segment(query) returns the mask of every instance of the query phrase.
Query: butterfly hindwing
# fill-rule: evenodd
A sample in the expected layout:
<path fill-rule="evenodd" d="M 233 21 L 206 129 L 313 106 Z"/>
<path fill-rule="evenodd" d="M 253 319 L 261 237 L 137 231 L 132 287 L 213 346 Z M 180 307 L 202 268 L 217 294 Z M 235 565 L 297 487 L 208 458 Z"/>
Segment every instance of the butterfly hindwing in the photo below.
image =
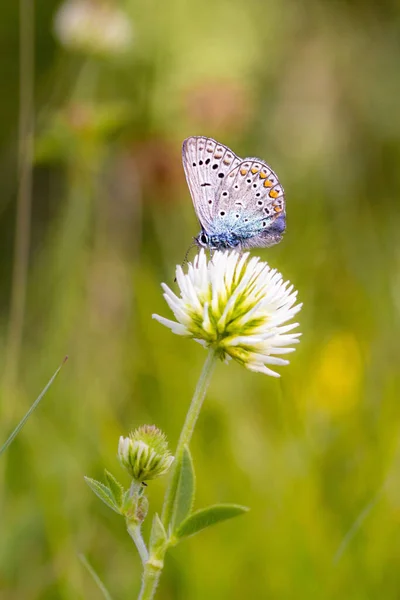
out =
<path fill-rule="evenodd" d="M 279 241 L 285 228 L 285 210 L 284 191 L 275 173 L 265 162 L 255 158 L 246 158 L 236 167 L 229 172 L 223 183 L 218 187 L 216 200 L 217 206 L 217 218 L 224 219 L 231 229 L 241 240 L 242 247 L 261 246 L 271 245 Z"/>

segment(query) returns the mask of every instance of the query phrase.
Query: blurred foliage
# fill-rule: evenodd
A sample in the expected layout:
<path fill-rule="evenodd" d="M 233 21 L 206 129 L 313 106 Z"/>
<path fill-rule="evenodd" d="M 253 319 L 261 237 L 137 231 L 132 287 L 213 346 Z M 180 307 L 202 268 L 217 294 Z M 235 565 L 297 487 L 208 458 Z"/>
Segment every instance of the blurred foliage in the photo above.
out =
<path fill-rule="evenodd" d="M 198 480 L 197 506 L 232 501 L 252 507 L 244 518 L 209 530 L 170 552 L 159 592 L 159 598 L 180 600 L 259 598 L 290 599 L 399 598 L 400 515 L 399 432 L 400 414 L 399 324 L 400 312 L 400 110 L 400 9 L 397 2 L 238 0 L 195 3 L 179 0 L 117 3 L 131 23 L 132 46 L 122 54 L 107 57 L 64 49 L 53 34 L 53 20 L 60 3 L 55 0 L 35 1 L 35 87 L 36 143 L 27 302 L 17 385 L 0 388 L 0 440 L 5 440 L 66 353 L 71 358 L 41 405 L 0 463 L 0 600 L 64 600 L 101 597 L 78 557 L 85 554 L 115 598 L 134 598 L 140 584 L 140 559 L 120 520 L 90 493 L 82 476 L 100 477 L 104 467 L 115 472 L 118 437 L 141 423 L 157 423 L 174 446 L 205 355 L 199 346 L 173 335 L 150 319 L 153 312 L 168 315 L 160 289 L 161 280 L 172 284 L 175 269 L 198 228 L 180 162 L 181 141 L 189 135 L 205 134 L 231 146 L 237 154 L 261 156 L 275 168 L 286 190 L 288 229 L 282 244 L 259 253 L 294 283 L 305 306 L 300 316 L 303 339 L 280 381 L 250 373 L 234 364 L 218 366 L 192 445 Z M 0 71 L 3 91 L 0 97 L 0 283 L 0 352 L 6 364 L 17 190 L 19 3 L 9 2 L 2 5 Z M 355 521 L 384 486 L 382 494 L 361 521 L 337 562 L 334 555 Z M 149 485 L 151 508 L 159 511 L 165 480 Z"/>

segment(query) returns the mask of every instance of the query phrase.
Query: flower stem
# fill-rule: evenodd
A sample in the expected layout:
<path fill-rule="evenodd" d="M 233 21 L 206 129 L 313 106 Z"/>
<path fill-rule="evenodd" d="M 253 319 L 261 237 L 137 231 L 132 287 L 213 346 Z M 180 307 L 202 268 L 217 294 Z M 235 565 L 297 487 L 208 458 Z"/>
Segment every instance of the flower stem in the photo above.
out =
<path fill-rule="evenodd" d="M 127 530 L 135 544 L 143 564 L 145 564 L 149 558 L 147 548 L 143 539 L 141 532 L 141 526 L 137 524 L 132 522 L 131 523 L 127 522 Z"/>
<path fill-rule="evenodd" d="M 168 487 L 165 495 L 162 513 L 162 521 L 167 533 L 172 513 L 175 494 L 180 471 L 180 465 L 185 445 L 189 445 L 203 402 L 211 377 L 215 364 L 216 354 L 214 349 L 210 348 L 209 352 L 194 393 L 178 443 L 175 454 L 175 459 L 172 466 L 172 472 L 170 478 Z"/>
<path fill-rule="evenodd" d="M 169 483 L 165 496 L 162 514 L 162 520 L 167 533 L 172 514 L 174 501 L 180 470 L 180 465 L 182 458 L 184 447 L 189 444 L 200 412 L 216 361 L 216 350 L 210 349 L 189 408 L 184 425 L 182 429 L 176 451 Z M 153 556 L 150 550 L 150 558 L 145 563 L 142 581 L 142 587 L 138 600 L 152 600 L 154 596 L 162 571 L 164 562 L 164 556 L 168 548 L 168 541 L 163 547 L 158 549 Z"/>

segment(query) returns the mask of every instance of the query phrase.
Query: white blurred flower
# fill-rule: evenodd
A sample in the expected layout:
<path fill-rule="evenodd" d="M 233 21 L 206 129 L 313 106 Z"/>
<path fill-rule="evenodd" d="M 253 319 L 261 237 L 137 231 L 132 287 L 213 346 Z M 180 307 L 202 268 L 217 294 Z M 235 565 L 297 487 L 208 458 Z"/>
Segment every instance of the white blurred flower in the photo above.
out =
<path fill-rule="evenodd" d="M 165 436 L 158 428 L 153 425 L 145 425 L 138 428 L 127 437 L 121 436 L 119 440 L 118 453 L 118 457 L 122 465 L 136 481 L 142 481 L 154 479 L 166 473 L 169 469 L 174 459 L 171 455 L 168 449 L 168 444 Z"/>
<path fill-rule="evenodd" d="M 180 289 L 180 298 L 166 284 L 162 284 L 166 301 L 174 314 L 177 322 L 155 315 L 153 317 L 179 335 L 190 337 L 204 346 L 214 348 L 222 359 L 232 358 L 249 369 L 277 377 L 280 375 L 266 365 L 285 365 L 289 362 L 275 355 L 282 355 L 294 351 L 290 346 L 298 342 L 299 333 L 291 333 L 299 323 L 289 323 L 301 308 L 301 304 L 296 304 L 297 293 L 288 282 L 284 282 L 281 274 L 256 257 L 249 258 L 249 252 L 242 255 L 236 252 L 215 252 L 212 259 L 208 261 L 205 252 L 201 250 L 185 274 L 179 265 L 176 270 L 176 279 Z"/>
<path fill-rule="evenodd" d="M 112 5 L 101 0 L 66 0 L 60 7 L 56 14 L 54 21 L 54 31 L 62 45 L 70 49 L 90 54 L 109 55 L 121 54 L 131 47 L 133 36 L 132 26 L 128 17 L 123 11 Z"/>

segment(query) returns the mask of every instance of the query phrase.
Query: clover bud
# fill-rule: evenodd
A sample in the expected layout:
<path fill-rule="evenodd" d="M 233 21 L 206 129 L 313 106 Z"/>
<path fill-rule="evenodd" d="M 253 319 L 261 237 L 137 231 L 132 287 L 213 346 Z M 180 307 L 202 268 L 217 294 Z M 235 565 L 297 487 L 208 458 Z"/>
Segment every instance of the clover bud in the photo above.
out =
<path fill-rule="evenodd" d="M 155 425 L 145 425 L 138 428 L 127 437 L 121 436 L 119 440 L 118 455 L 121 465 L 126 469 L 133 479 L 139 482 L 154 479 L 163 475 L 168 471 L 174 459 L 171 455 L 168 449 L 168 444 L 165 435 Z"/>

